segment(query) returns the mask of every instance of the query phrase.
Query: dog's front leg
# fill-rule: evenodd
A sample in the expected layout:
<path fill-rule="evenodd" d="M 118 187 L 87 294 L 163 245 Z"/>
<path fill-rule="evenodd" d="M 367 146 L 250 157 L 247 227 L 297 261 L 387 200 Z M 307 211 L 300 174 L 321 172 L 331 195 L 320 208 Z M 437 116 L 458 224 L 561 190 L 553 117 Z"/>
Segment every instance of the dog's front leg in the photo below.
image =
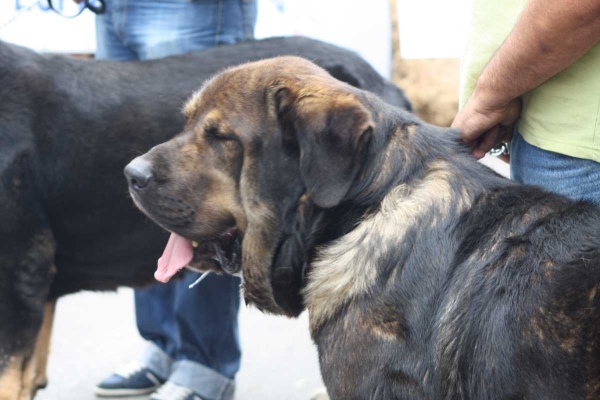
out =
<path fill-rule="evenodd" d="M 56 270 L 53 265 L 55 245 L 53 237 L 49 230 L 43 229 L 37 234 L 32 236 L 28 244 L 21 247 L 20 242 L 15 246 L 8 247 L 0 253 L 0 261 L 6 261 L 0 268 L 0 400 L 31 400 L 39 387 L 47 385 L 46 370 L 55 302 L 48 302 L 49 288 Z M 20 248 L 23 252 L 16 252 Z"/>

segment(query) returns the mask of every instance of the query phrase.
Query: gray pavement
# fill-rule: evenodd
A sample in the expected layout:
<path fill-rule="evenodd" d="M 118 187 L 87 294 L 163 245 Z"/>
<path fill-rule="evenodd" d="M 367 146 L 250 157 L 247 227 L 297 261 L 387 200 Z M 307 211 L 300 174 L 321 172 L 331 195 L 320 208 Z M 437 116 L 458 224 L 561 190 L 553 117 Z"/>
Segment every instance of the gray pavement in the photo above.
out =
<path fill-rule="evenodd" d="M 137 357 L 145 349 L 145 344 L 138 334 L 136 329 L 133 305 L 133 292 L 129 289 L 122 289 L 115 293 L 92 293 L 86 292 L 68 296 L 59 300 L 53 332 L 48 374 L 49 384 L 47 388 L 38 392 L 35 400 L 88 400 L 97 399 L 93 393 L 93 386 L 117 367 Z M 308 328 L 308 318 L 306 312 L 297 320 L 264 315 L 254 308 L 247 308 L 242 305 L 240 309 L 240 334 L 243 353 L 241 369 L 237 377 L 236 400 L 307 400 L 322 387 L 316 350 L 310 338 Z"/>

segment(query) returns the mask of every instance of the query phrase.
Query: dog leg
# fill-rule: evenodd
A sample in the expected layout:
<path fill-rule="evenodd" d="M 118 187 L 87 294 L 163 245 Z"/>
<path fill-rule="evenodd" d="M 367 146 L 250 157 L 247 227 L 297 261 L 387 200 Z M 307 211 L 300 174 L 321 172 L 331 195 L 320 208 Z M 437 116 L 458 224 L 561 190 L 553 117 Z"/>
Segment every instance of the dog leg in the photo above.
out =
<path fill-rule="evenodd" d="M 28 400 L 34 397 L 37 390 L 46 386 L 48 382 L 46 371 L 50 347 L 51 335 L 53 324 L 56 300 L 47 303 L 45 307 L 44 318 L 40 331 L 36 340 L 33 354 L 26 363 L 23 375 L 23 392 L 20 400 Z"/>
<path fill-rule="evenodd" d="M 44 318 L 34 346 L 32 354 L 28 357 L 15 355 L 10 358 L 5 369 L 0 377 L 0 400 L 29 400 L 33 399 L 38 389 L 47 386 L 47 380 L 46 370 L 49 352 L 56 300 L 46 304 L 44 312 Z"/>
<path fill-rule="evenodd" d="M 24 362 L 24 356 L 11 356 L 0 376 L 0 400 L 19 400 L 22 387 L 22 374 Z"/>

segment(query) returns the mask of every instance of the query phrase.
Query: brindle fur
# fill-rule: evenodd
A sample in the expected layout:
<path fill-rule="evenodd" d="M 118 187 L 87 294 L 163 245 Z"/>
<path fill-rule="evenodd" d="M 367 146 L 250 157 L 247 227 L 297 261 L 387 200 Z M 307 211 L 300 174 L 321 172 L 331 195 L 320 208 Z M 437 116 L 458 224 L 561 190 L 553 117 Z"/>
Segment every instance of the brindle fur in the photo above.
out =
<path fill-rule="evenodd" d="M 145 62 L 115 62 L 80 60 L 62 56 L 38 54 L 0 41 L 0 400 L 15 400 L 15 395 L 7 394 L 9 385 L 19 391 L 30 372 L 29 363 L 37 340 L 49 338 L 49 332 L 40 333 L 46 301 L 81 290 L 112 290 L 119 286 L 139 286 L 152 282 L 157 260 L 167 240 L 167 233 L 148 221 L 131 203 L 126 194 L 128 188 L 122 178 L 122 169 L 129 160 L 172 137 L 183 128 L 185 121 L 180 111 L 184 102 L 204 81 L 228 66 L 283 54 L 303 55 L 316 61 L 335 76 L 352 84 L 373 91 L 399 107 L 411 107 L 401 90 L 378 75 L 367 63 L 354 53 L 325 43 L 303 38 L 275 38 L 212 48 L 204 51 Z M 181 210 L 180 220 L 190 219 L 194 212 L 170 196 L 164 196 L 164 204 Z M 215 182 L 227 182 L 227 173 L 213 170 Z M 233 192 L 223 191 L 223 197 L 214 201 L 216 211 Z M 197 154 L 195 145 L 182 149 L 182 156 Z M 41 377 L 35 384 L 44 385 L 43 368 L 36 362 Z"/>
<path fill-rule="evenodd" d="M 427 125 L 411 114 L 384 103 L 375 96 L 337 81 L 309 61 L 291 57 L 246 64 L 226 71 L 209 81 L 189 102 L 187 128 L 177 137 L 142 156 L 153 164 L 156 181 L 134 197 L 150 216 L 171 230 L 190 238 L 208 237 L 235 223 L 243 232 L 244 298 L 266 311 L 296 316 L 301 310 L 299 291 L 309 312 L 311 334 L 318 347 L 322 375 L 331 399 L 597 399 L 600 395 L 600 295 L 600 209 L 588 203 L 570 200 L 535 187 L 515 184 L 474 161 L 456 131 Z M 176 227 L 164 214 L 156 193 L 167 193 L 196 210 L 198 218 Z M 181 148 L 194 144 L 198 153 L 181 156 Z M 215 210 L 213 198 L 218 198 L 223 206 Z M 218 122 L 210 119 L 218 109 Z M 215 178 L 216 170 L 227 178 Z"/>

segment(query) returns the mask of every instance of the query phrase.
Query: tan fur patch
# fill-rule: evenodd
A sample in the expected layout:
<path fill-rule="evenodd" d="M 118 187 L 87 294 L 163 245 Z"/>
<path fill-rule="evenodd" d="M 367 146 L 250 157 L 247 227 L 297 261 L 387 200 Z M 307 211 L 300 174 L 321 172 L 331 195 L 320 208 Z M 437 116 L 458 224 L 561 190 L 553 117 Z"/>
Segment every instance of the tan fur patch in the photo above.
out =
<path fill-rule="evenodd" d="M 53 325 L 56 301 L 53 301 L 46 304 L 44 320 L 37 339 L 34 352 L 35 366 L 35 375 L 33 382 L 34 387 L 42 387 L 48 384 L 46 372 L 50 348 L 51 336 Z"/>
<path fill-rule="evenodd" d="M 267 246 L 274 241 L 269 240 L 269 233 L 263 230 L 250 228 L 247 232 L 243 244 L 242 256 L 243 278 L 243 285 L 244 297 L 247 303 L 252 303 L 263 312 L 268 312 L 278 314 L 283 312 L 277 304 L 274 298 L 273 291 L 270 281 L 270 263 L 265 260 L 269 260 L 275 249 Z"/>
<path fill-rule="evenodd" d="M 185 117 L 188 121 L 192 119 L 194 115 L 198 108 L 197 106 L 199 102 L 201 93 L 201 90 L 197 90 L 185 104 L 183 109 L 183 113 Z"/>
<path fill-rule="evenodd" d="M 424 385 L 427 384 L 428 379 L 429 375 L 429 371 L 428 368 L 425 372 L 424 376 L 423 377 L 422 381 Z"/>
<path fill-rule="evenodd" d="M 531 321 L 531 328 L 534 334 L 542 341 L 544 341 L 545 337 L 544 332 L 537 317 L 533 317 Z"/>
<path fill-rule="evenodd" d="M 574 336 L 570 336 L 570 337 L 565 338 L 560 344 L 561 349 L 569 353 L 571 353 L 575 352 L 576 348 L 576 346 L 579 341 L 578 337 Z"/>
<path fill-rule="evenodd" d="M 275 300 L 270 280 L 271 267 L 270 260 L 275 249 L 270 244 L 277 242 L 272 237 L 277 230 L 273 212 L 265 205 L 255 193 L 256 170 L 248 166 L 244 169 L 249 172 L 242 176 L 240 183 L 242 200 L 245 217 L 245 226 L 240 226 L 245 232 L 242 248 L 243 288 L 246 301 L 255 303 L 262 311 L 281 314 L 282 312 Z"/>
<path fill-rule="evenodd" d="M 214 213 L 223 212 L 220 210 L 225 210 L 233 215 L 240 229 L 246 229 L 244 213 L 237 199 L 237 196 L 235 182 L 231 177 L 219 170 L 213 169 L 210 173 L 212 178 L 213 186 L 211 189 L 211 195 L 203 206 L 205 208 L 214 208 Z"/>
<path fill-rule="evenodd" d="M 375 336 L 381 339 L 389 341 L 403 341 L 403 337 L 399 336 L 396 332 L 402 329 L 399 322 L 390 321 L 386 324 L 381 324 L 373 323 L 370 328 L 370 332 Z"/>
<path fill-rule="evenodd" d="M 600 381 L 595 381 L 591 382 L 587 382 L 585 385 L 586 397 L 584 397 L 588 400 L 596 400 L 599 398 L 600 394 Z"/>
<path fill-rule="evenodd" d="M 22 381 L 23 357 L 21 356 L 12 356 L 9 360 L 7 365 L 0 377 L 0 400 L 20 400 L 20 396 L 22 388 Z"/>
<path fill-rule="evenodd" d="M 198 151 L 198 145 L 194 142 L 187 142 L 187 143 L 180 147 L 179 151 L 183 154 L 186 155 L 188 154 L 194 156 Z M 189 166 L 191 167 L 186 169 L 186 170 L 190 170 L 192 166 Z"/>
<path fill-rule="evenodd" d="M 344 321 L 344 329 L 352 329 L 358 325 L 364 332 L 368 332 L 375 337 L 385 341 L 389 341 L 404 342 L 406 335 L 406 329 L 403 316 L 398 314 L 396 307 L 392 304 L 381 303 L 372 309 L 365 312 L 354 308 L 354 315 L 346 314 Z"/>
<path fill-rule="evenodd" d="M 588 296 L 589 301 L 593 301 L 595 299 L 597 292 L 598 287 L 596 286 L 595 286 L 589 291 Z"/>
<path fill-rule="evenodd" d="M 0 379 L 0 400 L 32 400 L 38 388 L 47 385 L 47 379 L 46 370 L 49 352 L 51 332 L 53 325 L 55 302 L 46 303 L 44 319 L 34 347 L 33 353 L 30 357 L 18 356 L 12 356 Z"/>
<path fill-rule="evenodd" d="M 420 217 L 429 213 L 439 214 L 443 217 L 449 216 L 450 199 L 454 202 L 453 206 L 463 208 L 468 202 L 467 198 L 454 199 L 450 183 L 449 171 L 440 164 L 432 166 L 432 171 L 420 182 L 413 187 L 402 185 L 395 188 L 385 197 L 378 212 L 361 222 L 357 228 L 334 243 L 319 250 L 308 277 L 308 283 L 304 291 L 306 305 L 310 313 L 311 329 L 316 329 L 346 303 L 359 296 L 367 294 L 375 282 L 377 275 L 377 267 L 381 257 L 385 256 L 391 247 L 401 242 L 406 233 Z"/>
<path fill-rule="evenodd" d="M 223 119 L 223 114 L 217 109 L 211 109 L 207 114 L 204 119 L 204 126 L 215 126 L 220 124 L 220 123 Z"/>
<path fill-rule="evenodd" d="M 546 259 L 542 261 L 542 265 L 544 272 L 544 277 L 547 279 L 551 278 L 552 274 L 552 268 L 553 268 L 555 264 L 550 260 L 548 259 Z"/>

